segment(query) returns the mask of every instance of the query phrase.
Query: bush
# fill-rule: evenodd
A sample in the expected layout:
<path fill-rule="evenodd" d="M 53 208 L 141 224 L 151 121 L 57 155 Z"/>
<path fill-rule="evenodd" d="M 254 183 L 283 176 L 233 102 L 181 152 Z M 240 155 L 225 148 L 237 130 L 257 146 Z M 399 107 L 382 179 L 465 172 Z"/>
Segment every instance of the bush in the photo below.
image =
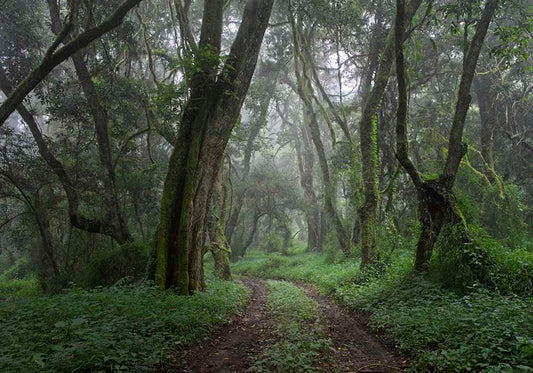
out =
<path fill-rule="evenodd" d="M 470 231 L 473 237 L 471 243 L 464 244 L 458 235 L 456 226 L 448 225 L 442 231 L 436 246 L 431 265 L 431 273 L 439 282 L 445 286 L 464 293 L 475 284 L 481 284 L 503 294 L 529 295 L 533 290 L 533 254 L 524 248 L 513 249 L 505 247 L 497 241 L 485 234 L 483 230 L 475 227 L 470 227 Z"/>
<path fill-rule="evenodd" d="M 140 279 L 145 277 L 149 258 L 150 248 L 145 244 L 138 242 L 119 246 L 108 252 L 99 252 L 92 257 L 90 261 L 86 272 L 80 280 L 80 286 L 91 288 L 98 286 L 109 286 L 124 278 Z"/>

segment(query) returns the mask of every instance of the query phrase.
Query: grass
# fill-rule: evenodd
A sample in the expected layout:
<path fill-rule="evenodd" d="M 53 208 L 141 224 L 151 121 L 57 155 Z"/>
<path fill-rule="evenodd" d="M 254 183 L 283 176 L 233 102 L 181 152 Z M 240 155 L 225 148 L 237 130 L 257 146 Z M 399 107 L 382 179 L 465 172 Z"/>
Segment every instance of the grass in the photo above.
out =
<path fill-rule="evenodd" d="M 130 371 L 139 372 L 150 371 L 154 365 L 164 361 L 169 350 L 201 342 L 218 325 L 227 321 L 230 315 L 243 307 L 249 295 L 247 288 L 239 282 L 225 282 L 209 278 L 207 291 L 190 297 L 179 296 L 144 285 L 113 287 L 96 290 L 72 290 L 60 295 L 31 297 L 18 296 L 5 298 L 0 303 L 0 372 L 40 371 L 53 372 L 76 371 Z"/>
<path fill-rule="evenodd" d="M 324 255 L 298 253 L 291 256 L 270 255 L 253 250 L 249 256 L 234 265 L 234 272 L 268 278 L 284 279 L 312 283 L 320 290 L 330 294 L 349 307 L 366 311 L 370 314 L 371 326 L 377 329 L 384 329 L 394 337 L 398 347 L 412 355 L 412 371 L 462 372 L 466 371 L 485 372 L 496 372 L 533 371 L 533 299 L 530 295 L 518 296 L 511 294 L 502 294 L 479 285 L 470 286 L 466 292 L 458 292 L 446 287 L 429 275 L 424 276 L 412 274 L 412 256 L 406 252 L 401 253 L 381 272 L 360 273 L 354 259 L 349 259 L 342 263 L 329 263 Z"/>
<path fill-rule="evenodd" d="M 274 321 L 273 333 L 275 342 L 264 350 L 259 356 L 255 357 L 255 364 L 253 368 L 254 372 L 308 372 L 320 370 L 318 366 L 323 363 L 329 347 L 329 343 L 320 327 L 320 312 L 317 302 L 307 297 L 304 290 L 293 284 L 281 281 L 268 281 L 269 291 L 266 305 L 267 311 L 272 317 Z"/>
<path fill-rule="evenodd" d="M 359 272 L 359 259 L 349 259 L 339 262 L 330 262 L 322 255 L 318 253 L 308 253 L 304 252 L 305 248 L 298 248 L 292 250 L 289 255 L 282 255 L 278 253 L 274 253 L 267 255 L 264 251 L 252 250 L 247 253 L 245 259 L 232 264 L 232 271 L 239 274 L 255 277 L 260 277 L 272 279 L 280 279 L 306 283 L 317 285 L 324 291 L 330 293 L 334 291 L 338 285 L 354 278 Z"/>

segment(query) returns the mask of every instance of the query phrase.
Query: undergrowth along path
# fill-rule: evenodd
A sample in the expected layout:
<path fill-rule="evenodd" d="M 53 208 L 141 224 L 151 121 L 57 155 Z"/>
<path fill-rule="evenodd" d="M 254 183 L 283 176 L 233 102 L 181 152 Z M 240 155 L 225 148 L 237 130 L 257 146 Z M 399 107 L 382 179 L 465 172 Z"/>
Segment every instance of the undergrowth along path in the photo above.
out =
<path fill-rule="evenodd" d="M 183 372 L 205 373 L 210 372 L 230 373 L 237 372 L 245 372 L 253 365 L 252 356 L 260 353 L 270 338 L 270 323 L 265 310 L 265 298 L 267 290 L 263 280 L 248 278 L 243 278 L 242 282 L 252 290 L 251 299 L 242 316 L 236 318 L 230 323 L 224 326 L 216 332 L 212 338 L 202 345 L 194 347 L 184 352 L 184 363 Z"/>

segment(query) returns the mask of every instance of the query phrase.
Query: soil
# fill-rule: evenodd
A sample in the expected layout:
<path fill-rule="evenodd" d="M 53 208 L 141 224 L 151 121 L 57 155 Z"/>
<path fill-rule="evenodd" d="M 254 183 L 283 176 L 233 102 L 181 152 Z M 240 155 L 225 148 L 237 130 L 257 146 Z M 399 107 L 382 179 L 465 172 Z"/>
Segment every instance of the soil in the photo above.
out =
<path fill-rule="evenodd" d="M 254 362 L 249 358 L 261 352 L 269 342 L 271 335 L 269 328 L 271 324 L 265 312 L 265 304 L 266 286 L 263 280 L 245 278 L 242 282 L 252 290 L 252 295 L 243 315 L 218 330 L 210 340 L 203 345 L 194 347 L 184 352 L 185 367 L 180 370 L 184 372 L 202 373 L 206 372 L 221 373 L 246 372 Z"/>
<path fill-rule="evenodd" d="M 331 341 L 334 347 L 332 370 L 343 372 L 402 372 L 407 365 L 407 360 L 396 352 L 390 341 L 382 336 L 373 334 L 368 329 L 366 316 L 347 309 L 341 306 L 327 297 L 318 293 L 315 289 L 305 286 L 308 296 L 315 299 L 319 304 L 321 312 L 321 320 L 327 336 Z"/>
<path fill-rule="evenodd" d="M 200 373 L 210 372 L 217 373 L 237 373 L 249 371 L 253 363 L 252 358 L 261 352 L 264 348 L 272 343 L 272 336 L 270 332 L 273 322 L 265 311 L 266 283 L 260 279 L 244 278 L 242 282 L 252 290 L 251 299 L 243 314 L 218 330 L 213 337 L 202 345 L 193 347 L 183 352 L 179 369 L 172 371 Z M 305 286 L 308 296 L 315 299 L 320 305 L 322 323 L 324 331 L 334 347 L 334 352 L 327 358 L 328 362 L 322 369 L 326 372 L 402 372 L 407 364 L 406 360 L 396 353 L 393 346 L 381 336 L 374 335 L 368 331 L 366 317 L 342 307 L 327 297 L 320 294 L 312 288 Z"/>

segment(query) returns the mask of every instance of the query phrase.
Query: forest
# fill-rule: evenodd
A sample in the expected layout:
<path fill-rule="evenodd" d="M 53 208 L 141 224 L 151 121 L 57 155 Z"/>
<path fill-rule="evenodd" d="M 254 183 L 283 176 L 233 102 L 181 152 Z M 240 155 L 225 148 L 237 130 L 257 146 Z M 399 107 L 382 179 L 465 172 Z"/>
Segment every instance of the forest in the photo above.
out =
<path fill-rule="evenodd" d="M 0 0 L 0 372 L 533 372 L 533 43 L 533 1 L 523 0 Z"/>

